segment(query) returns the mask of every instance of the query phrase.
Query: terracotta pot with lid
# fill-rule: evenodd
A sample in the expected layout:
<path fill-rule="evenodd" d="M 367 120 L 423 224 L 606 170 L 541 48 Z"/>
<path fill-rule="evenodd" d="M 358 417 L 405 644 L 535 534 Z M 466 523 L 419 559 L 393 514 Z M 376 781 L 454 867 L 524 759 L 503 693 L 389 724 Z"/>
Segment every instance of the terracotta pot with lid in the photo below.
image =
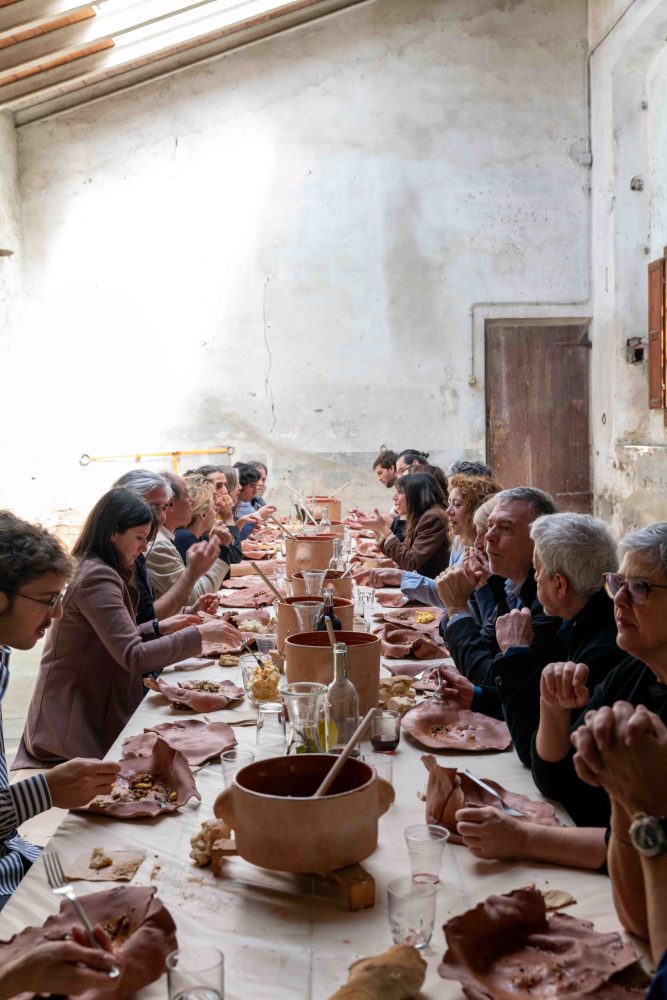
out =
<path fill-rule="evenodd" d="M 296 613 L 291 606 L 296 603 L 306 603 L 323 604 L 323 597 L 292 597 L 285 598 L 281 601 L 276 600 L 273 605 L 276 612 L 276 646 L 279 652 L 284 655 L 284 644 L 287 637 L 300 632 L 301 628 Z M 343 630 L 353 631 L 354 606 L 352 601 L 334 596 L 333 602 L 337 617 L 340 619 Z"/>
<path fill-rule="evenodd" d="M 342 500 L 335 497 L 319 496 L 313 497 L 314 496 L 306 497 L 307 503 L 315 503 L 315 507 L 314 516 L 318 521 L 322 516 L 324 506 L 328 508 L 329 517 L 331 521 L 340 521 L 342 517 Z"/>
<path fill-rule="evenodd" d="M 289 579 L 300 570 L 315 569 L 327 569 L 334 552 L 333 542 L 338 537 L 332 533 L 318 535 L 297 535 L 285 538 L 286 566 L 286 574 Z"/>
<path fill-rule="evenodd" d="M 331 586 L 334 590 L 334 596 L 351 599 L 353 595 L 354 582 L 351 576 L 343 577 L 341 571 L 328 570 L 323 582 L 323 586 Z M 306 587 L 302 572 L 303 571 L 299 571 L 292 576 L 291 581 L 292 596 L 306 596 Z"/>
<path fill-rule="evenodd" d="M 250 764 L 237 772 L 230 787 L 220 794 L 215 802 L 214 813 L 234 829 L 237 853 L 247 861 L 260 867 L 272 870 L 299 873 L 323 873 L 361 862 L 375 851 L 377 844 L 378 821 L 394 800 L 393 786 L 379 777 L 372 766 L 351 757 L 325 797 L 314 799 L 313 794 L 336 760 L 335 756 L 322 754 L 303 754 L 295 756 L 272 758 Z"/>
<path fill-rule="evenodd" d="M 378 706 L 381 657 L 381 642 L 377 635 L 351 631 L 336 631 L 336 638 L 347 645 L 348 676 L 357 690 L 362 716 L 370 709 Z M 286 662 L 285 671 L 288 683 L 312 681 L 328 685 L 333 679 L 333 659 L 328 634 L 320 632 L 307 632 L 293 635 L 285 640 L 284 651 Z"/>

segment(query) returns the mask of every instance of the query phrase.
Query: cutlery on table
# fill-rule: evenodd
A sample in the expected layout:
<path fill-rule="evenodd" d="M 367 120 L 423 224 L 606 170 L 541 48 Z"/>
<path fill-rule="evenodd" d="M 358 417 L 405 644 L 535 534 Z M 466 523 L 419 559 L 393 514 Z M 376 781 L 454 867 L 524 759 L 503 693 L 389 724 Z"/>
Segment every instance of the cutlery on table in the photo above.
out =
<path fill-rule="evenodd" d="M 486 791 L 498 800 L 502 809 L 507 815 L 515 817 L 524 817 L 526 814 L 512 807 L 505 803 L 500 794 L 492 787 L 472 773 L 467 769 L 463 769 L 463 773 L 465 774 L 480 787 Z"/>

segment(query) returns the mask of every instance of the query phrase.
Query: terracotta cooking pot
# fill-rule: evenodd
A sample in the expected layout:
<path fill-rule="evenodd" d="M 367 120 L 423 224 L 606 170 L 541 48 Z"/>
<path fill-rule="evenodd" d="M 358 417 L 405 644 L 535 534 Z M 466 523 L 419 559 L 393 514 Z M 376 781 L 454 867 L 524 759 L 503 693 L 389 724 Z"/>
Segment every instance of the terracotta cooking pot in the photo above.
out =
<path fill-rule="evenodd" d="M 342 571 L 338 571 L 328 570 L 322 586 L 332 586 L 334 590 L 334 596 L 348 599 L 352 599 L 354 582 L 351 576 L 342 578 Z M 305 596 L 306 592 L 305 582 L 301 570 L 292 576 L 291 581 L 291 586 L 292 596 Z"/>
<path fill-rule="evenodd" d="M 315 503 L 316 507 L 314 513 L 315 518 L 318 520 L 321 518 L 325 505 L 328 509 L 329 517 L 332 521 L 340 521 L 342 516 L 342 500 L 338 498 L 333 498 L 325 496 L 320 496 L 314 497 L 310 496 L 305 499 L 310 503 Z"/>
<path fill-rule="evenodd" d="M 378 707 L 381 658 L 381 643 L 377 636 L 365 633 L 349 631 L 337 631 L 336 638 L 348 646 L 348 676 L 356 688 L 359 696 L 361 714 L 365 715 L 368 709 Z M 307 632 L 293 635 L 285 641 L 286 674 L 288 683 L 303 681 L 313 681 L 328 685 L 333 679 L 333 659 L 328 634 L 320 632 Z"/>
<path fill-rule="evenodd" d="M 320 535 L 297 535 L 292 538 L 285 536 L 286 568 L 286 574 L 288 578 L 292 577 L 297 571 L 311 569 L 327 569 L 333 554 L 333 542 L 337 536 L 331 533 Z"/>
<path fill-rule="evenodd" d="M 353 758 L 348 760 L 326 796 L 316 799 L 311 797 L 336 760 L 333 755 L 303 754 L 258 761 L 239 770 L 233 780 L 233 784 L 218 796 L 214 808 L 215 815 L 229 824 L 234 831 L 237 851 L 246 861 L 266 869 L 299 873 L 325 873 L 363 861 L 376 850 L 379 816 L 385 813 L 394 799 L 393 786 L 379 777 L 371 766 Z"/>
<path fill-rule="evenodd" d="M 301 632 L 296 613 L 291 606 L 295 603 L 323 603 L 321 597 L 293 597 L 284 598 L 281 602 L 276 599 L 274 606 L 276 613 L 276 647 L 282 653 L 285 640 L 288 636 Z M 333 597 L 334 608 L 344 630 L 349 631 L 353 630 L 354 606 L 352 601 L 345 598 Z"/>

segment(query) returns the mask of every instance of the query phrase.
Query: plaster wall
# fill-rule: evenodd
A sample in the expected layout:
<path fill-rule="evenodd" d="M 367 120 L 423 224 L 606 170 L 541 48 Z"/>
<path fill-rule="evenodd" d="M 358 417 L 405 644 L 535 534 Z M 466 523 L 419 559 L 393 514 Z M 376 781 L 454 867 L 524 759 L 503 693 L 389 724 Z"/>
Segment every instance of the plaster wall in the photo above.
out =
<path fill-rule="evenodd" d="M 661 411 L 648 409 L 647 364 L 628 364 L 625 344 L 629 337 L 647 337 L 647 264 L 662 253 L 667 240 L 667 187 L 665 168 L 667 149 L 667 52 L 664 41 L 667 34 L 667 0 L 637 0 L 592 58 L 593 209 L 593 340 L 601 349 L 593 351 L 593 384 L 592 413 L 597 509 L 621 530 L 667 518 L 667 436 Z"/>
<path fill-rule="evenodd" d="M 75 519 L 129 463 L 77 465 L 81 453 L 96 455 L 232 444 L 243 457 L 267 455 L 275 484 L 288 469 L 295 485 L 322 489 L 352 478 L 354 495 L 366 502 L 387 503 L 387 492 L 375 486 L 369 463 L 379 445 L 423 447 L 445 464 L 458 457 L 483 457 L 485 445 L 483 327 L 486 317 L 576 315 L 587 313 L 587 169 L 578 161 L 585 144 L 586 2 L 579 0 L 372 0 L 353 9 L 77 110 L 20 128 L 18 137 L 24 249 L 25 313 L 8 331 L 18 376 L 9 390 L 20 402 L 30 370 L 30 392 L 45 402 L 45 425 L 21 437 L 3 432 L 14 474 L 2 483 L 1 498 L 28 514 Z"/>
<path fill-rule="evenodd" d="M 16 134 L 11 116 L 0 111 L 0 341 L 10 328 L 17 324 L 20 293 L 20 204 L 18 186 L 18 166 Z"/>

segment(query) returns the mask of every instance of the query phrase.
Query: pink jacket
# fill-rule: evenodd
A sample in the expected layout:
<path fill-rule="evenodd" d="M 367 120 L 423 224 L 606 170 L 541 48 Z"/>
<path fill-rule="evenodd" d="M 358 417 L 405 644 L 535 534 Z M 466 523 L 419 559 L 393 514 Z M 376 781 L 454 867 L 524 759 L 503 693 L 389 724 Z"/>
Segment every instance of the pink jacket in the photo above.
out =
<path fill-rule="evenodd" d="M 201 654 L 201 637 L 195 626 L 158 639 L 153 638 L 152 622 L 137 626 L 134 618 L 136 601 L 117 572 L 98 557 L 82 561 L 64 600 L 63 616 L 49 629 L 21 743 L 13 767 L 39 767 L 79 756 L 103 758 L 142 700 L 143 694 L 142 676 L 186 657 Z"/>

